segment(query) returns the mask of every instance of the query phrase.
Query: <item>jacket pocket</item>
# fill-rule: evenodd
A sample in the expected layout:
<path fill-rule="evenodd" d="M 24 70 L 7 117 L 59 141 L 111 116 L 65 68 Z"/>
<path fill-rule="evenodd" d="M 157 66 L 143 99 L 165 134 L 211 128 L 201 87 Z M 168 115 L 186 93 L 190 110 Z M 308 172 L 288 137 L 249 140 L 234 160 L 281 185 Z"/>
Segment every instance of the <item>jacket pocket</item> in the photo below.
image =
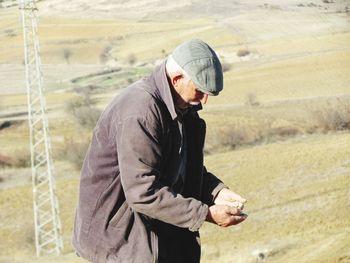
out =
<path fill-rule="evenodd" d="M 116 227 L 127 210 L 128 209 L 128 205 L 126 201 L 124 201 L 124 202 L 113 217 L 111 219 L 109 223 L 110 226 L 112 227 Z"/>

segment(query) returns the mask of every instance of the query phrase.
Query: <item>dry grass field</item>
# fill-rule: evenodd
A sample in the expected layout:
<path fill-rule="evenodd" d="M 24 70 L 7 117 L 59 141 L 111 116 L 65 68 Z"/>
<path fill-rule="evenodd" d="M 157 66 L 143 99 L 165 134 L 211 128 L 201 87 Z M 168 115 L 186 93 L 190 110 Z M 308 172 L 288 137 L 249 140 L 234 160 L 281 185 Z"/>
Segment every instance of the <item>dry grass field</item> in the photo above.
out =
<path fill-rule="evenodd" d="M 249 217 L 246 223 L 236 228 L 219 230 L 212 226 L 207 226 L 202 233 L 204 246 L 204 252 L 208 251 L 208 262 L 252 262 L 257 251 L 261 252 L 270 262 L 314 262 L 319 261 L 334 262 L 344 255 L 349 255 L 349 189 L 350 185 L 349 178 L 350 166 L 349 157 L 349 134 L 338 133 L 330 135 L 312 135 L 280 142 L 232 151 L 207 157 L 207 164 L 217 174 L 222 174 L 224 180 L 230 182 L 230 186 L 234 189 L 239 189 L 249 201 L 246 207 Z M 210 244 L 216 244 L 215 248 Z M 220 260 L 216 261 L 218 256 Z"/>
<path fill-rule="evenodd" d="M 345 0 L 303 2 L 295 0 L 239 1 L 166 1 L 154 0 L 122 1 L 83 1 L 46 0 L 38 2 L 40 20 L 38 32 L 40 38 L 42 65 L 51 136 L 65 253 L 59 257 L 35 257 L 30 168 L 28 164 L 29 150 L 23 59 L 23 43 L 19 10 L 14 1 L 0 1 L 0 94 L 0 237 L 0 262 L 81 263 L 85 261 L 76 257 L 70 243 L 79 179 L 79 166 L 90 138 L 95 115 L 123 88 L 133 81 L 149 73 L 176 45 L 189 38 L 201 38 L 211 44 L 220 56 L 224 66 L 225 88 L 219 97 L 211 97 L 200 114 L 207 121 L 206 166 L 230 187 L 247 198 L 246 213 L 250 216 L 243 224 L 225 229 L 206 223 L 201 230 L 203 262 L 251 263 L 256 262 L 350 262 L 350 15 L 350 3 Z"/>

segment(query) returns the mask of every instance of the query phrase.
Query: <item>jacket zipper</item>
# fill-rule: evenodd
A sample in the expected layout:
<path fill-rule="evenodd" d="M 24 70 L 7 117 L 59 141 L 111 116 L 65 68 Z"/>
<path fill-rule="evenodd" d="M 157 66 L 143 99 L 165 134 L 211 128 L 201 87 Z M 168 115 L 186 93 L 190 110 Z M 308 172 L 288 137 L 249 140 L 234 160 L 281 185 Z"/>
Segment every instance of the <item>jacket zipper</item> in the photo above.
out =
<path fill-rule="evenodd" d="M 151 230 L 151 237 L 152 249 L 154 257 L 153 261 L 154 263 L 158 263 L 158 240 L 157 235 L 153 232 L 155 231 Z"/>

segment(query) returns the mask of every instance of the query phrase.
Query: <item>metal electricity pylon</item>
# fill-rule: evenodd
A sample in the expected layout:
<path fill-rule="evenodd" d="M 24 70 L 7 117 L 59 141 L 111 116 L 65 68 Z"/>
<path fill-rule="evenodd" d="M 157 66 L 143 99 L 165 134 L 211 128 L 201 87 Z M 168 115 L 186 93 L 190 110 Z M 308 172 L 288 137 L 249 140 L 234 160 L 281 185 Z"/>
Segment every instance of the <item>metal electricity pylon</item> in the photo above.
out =
<path fill-rule="evenodd" d="M 39 43 L 37 33 L 37 8 L 34 0 L 19 0 L 19 6 L 21 11 L 24 41 L 24 47 L 25 67 L 28 110 L 28 118 L 30 134 L 31 167 L 32 173 L 33 201 L 35 232 L 36 252 L 37 256 L 48 254 L 54 254 L 59 255 L 63 248 L 61 236 L 61 227 L 58 213 L 58 204 L 55 192 L 55 182 L 53 174 L 53 168 L 50 153 L 51 149 L 48 130 L 48 122 L 46 112 L 46 104 L 43 89 L 43 83 L 39 50 Z"/>

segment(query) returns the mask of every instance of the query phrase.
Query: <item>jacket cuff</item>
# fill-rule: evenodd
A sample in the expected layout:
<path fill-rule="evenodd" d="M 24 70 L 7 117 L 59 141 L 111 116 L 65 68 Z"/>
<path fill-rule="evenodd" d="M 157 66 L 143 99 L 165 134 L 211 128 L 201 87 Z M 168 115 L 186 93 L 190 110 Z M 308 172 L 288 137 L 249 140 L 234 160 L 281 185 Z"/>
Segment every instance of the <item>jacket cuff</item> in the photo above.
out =
<path fill-rule="evenodd" d="M 198 231 L 201 226 L 202 226 L 206 219 L 208 213 L 209 207 L 205 204 L 203 202 L 200 208 L 199 215 L 197 220 L 193 226 L 188 229 L 193 232 L 194 232 Z"/>
<path fill-rule="evenodd" d="M 229 189 L 229 187 L 228 187 L 223 183 L 222 182 L 218 184 L 213 190 L 211 196 L 212 194 L 213 198 L 212 203 L 214 203 L 215 199 L 220 191 L 225 188 Z"/>

